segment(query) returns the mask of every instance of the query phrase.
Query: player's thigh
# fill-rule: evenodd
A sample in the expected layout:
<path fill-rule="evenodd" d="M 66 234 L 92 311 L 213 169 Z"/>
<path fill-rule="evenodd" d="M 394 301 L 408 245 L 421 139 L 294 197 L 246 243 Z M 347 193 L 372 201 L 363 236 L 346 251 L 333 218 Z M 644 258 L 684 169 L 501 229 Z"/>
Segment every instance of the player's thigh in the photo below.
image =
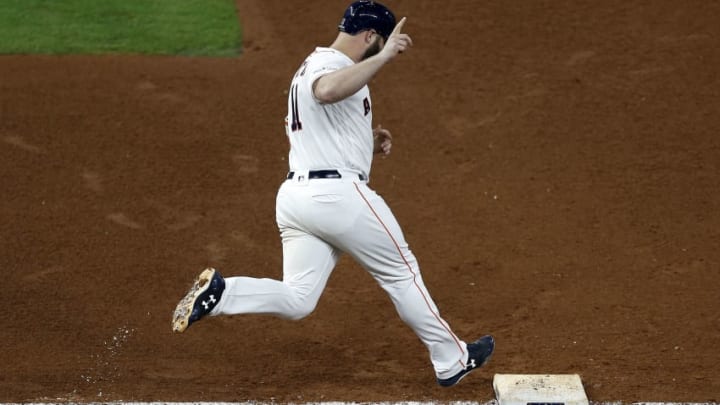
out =
<path fill-rule="evenodd" d="M 300 295 L 318 298 L 324 288 L 331 273 L 340 257 L 341 252 L 329 244 L 313 235 L 293 228 L 281 228 L 281 233 L 283 249 L 283 282 L 297 291 Z"/>
<path fill-rule="evenodd" d="M 406 280 L 413 278 L 418 269 L 416 258 L 410 250 L 400 226 L 391 210 L 384 200 L 366 185 L 359 183 L 355 188 L 355 196 L 358 207 L 355 211 L 355 217 L 354 224 L 351 230 L 339 236 L 336 244 L 349 254 L 378 279 L 387 282 Z"/>

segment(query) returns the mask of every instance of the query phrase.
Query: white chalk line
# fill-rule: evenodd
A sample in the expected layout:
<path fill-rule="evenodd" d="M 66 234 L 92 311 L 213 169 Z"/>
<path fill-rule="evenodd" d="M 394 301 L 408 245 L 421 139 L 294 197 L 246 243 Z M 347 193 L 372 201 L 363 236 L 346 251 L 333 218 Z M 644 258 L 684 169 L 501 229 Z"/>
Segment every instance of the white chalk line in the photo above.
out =
<path fill-rule="evenodd" d="M 0 405 L 278 405 L 282 402 L 259 402 L 255 401 L 237 402 L 127 402 L 123 401 L 101 402 L 75 402 L 63 401 L 61 402 L 25 402 L 21 403 L 5 402 L 0 402 Z M 388 402 L 335 402 L 331 401 L 327 402 L 287 402 L 286 405 L 437 405 L 441 404 L 446 405 L 498 405 L 498 400 L 491 400 L 486 402 L 466 401 L 458 401 L 440 402 L 436 401 L 428 402 L 410 401 Z M 589 401 L 589 405 L 720 405 L 716 402 L 625 402 L 617 401 L 603 402 Z"/>

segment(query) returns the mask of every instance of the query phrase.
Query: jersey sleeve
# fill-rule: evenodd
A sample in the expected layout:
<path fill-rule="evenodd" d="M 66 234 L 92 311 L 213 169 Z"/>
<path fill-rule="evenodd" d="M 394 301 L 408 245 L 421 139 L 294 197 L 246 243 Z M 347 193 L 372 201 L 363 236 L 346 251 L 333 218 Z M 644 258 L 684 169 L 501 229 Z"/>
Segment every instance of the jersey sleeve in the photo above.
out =
<path fill-rule="evenodd" d="M 316 80 L 325 75 L 350 65 L 347 59 L 343 56 L 331 51 L 318 51 L 308 59 L 308 63 L 305 70 L 304 82 L 307 87 L 306 89 L 312 95 L 313 99 L 317 101 L 312 90 L 313 85 Z"/>

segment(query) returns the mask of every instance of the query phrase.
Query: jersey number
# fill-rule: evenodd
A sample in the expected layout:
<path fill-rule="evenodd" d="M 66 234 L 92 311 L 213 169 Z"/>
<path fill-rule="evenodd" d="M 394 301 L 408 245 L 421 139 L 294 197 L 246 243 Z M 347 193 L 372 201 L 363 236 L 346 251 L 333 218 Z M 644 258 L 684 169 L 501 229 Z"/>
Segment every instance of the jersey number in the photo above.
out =
<path fill-rule="evenodd" d="M 291 95 L 290 93 L 291 101 L 291 131 L 297 131 L 302 129 L 302 124 L 300 120 L 298 109 L 297 92 L 298 94 L 298 85 L 294 83 L 291 87 Z"/>
<path fill-rule="evenodd" d="M 302 124 L 299 117 L 298 102 L 297 100 L 298 86 L 296 83 L 291 86 L 291 95 L 290 93 L 291 101 L 291 130 L 294 131 L 302 130 Z M 294 75 L 294 79 L 304 75 L 305 73 L 308 62 L 305 61 Z"/>

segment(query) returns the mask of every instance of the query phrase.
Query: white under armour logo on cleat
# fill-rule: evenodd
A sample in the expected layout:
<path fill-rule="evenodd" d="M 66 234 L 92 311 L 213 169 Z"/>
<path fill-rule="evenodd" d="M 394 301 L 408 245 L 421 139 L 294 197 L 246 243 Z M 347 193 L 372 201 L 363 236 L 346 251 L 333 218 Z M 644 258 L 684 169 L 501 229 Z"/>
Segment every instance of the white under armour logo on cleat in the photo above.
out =
<path fill-rule="evenodd" d="M 209 304 L 213 303 L 213 304 L 217 302 L 217 301 L 214 297 L 214 295 L 210 295 L 209 298 L 210 298 L 209 301 L 202 301 L 202 304 L 207 311 L 209 308 Z"/>
<path fill-rule="evenodd" d="M 476 367 L 476 364 L 475 359 L 471 359 L 469 363 L 467 368 L 470 369 L 472 369 Z"/>

